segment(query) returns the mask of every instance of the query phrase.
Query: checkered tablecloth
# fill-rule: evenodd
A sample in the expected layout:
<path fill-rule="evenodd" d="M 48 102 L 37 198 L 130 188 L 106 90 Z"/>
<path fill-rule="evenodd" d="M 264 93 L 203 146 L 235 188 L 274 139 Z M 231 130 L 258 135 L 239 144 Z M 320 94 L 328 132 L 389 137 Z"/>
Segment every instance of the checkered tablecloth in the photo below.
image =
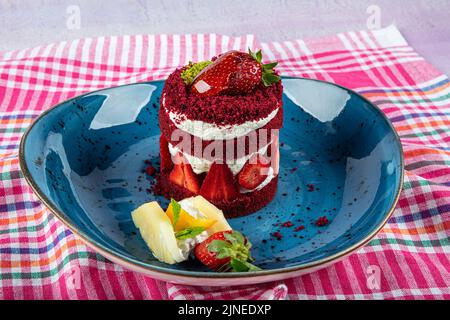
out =
<path fill-rule="evenodd" d="M 342 33 L 328 38 L 259 43 L 253 36 L 231 37 L 209 34 L 177 35 L 147 35 L 89 38 L 47 45 L 19 51 L 0 52 L 0 299 L 232 299 L 236 298 L 267 299 L 357 299 L 361 298 L 450 299 L 450 249 L 449 240 L 450 218 L 450 86 L 448 78 L 428 63 L 410 47 L 395 27 L 380 30 Z M 245 287 L 223 288 L 188 287 L 158 281 L 122 268 L 89 249 L 44 207 L 26 184 L 18 164 L 18 146 L 23 132 L 42 111 L 61 101 L 82 93 L 106 87 L 167 77 L 175 68 L 188 62 L 202 60 L 231 49 L 245 50 L 261 48 L 266 59 L 280 61 L 278 69 L 282 74 L 314 78 L 332 82 L 354 89 L 378 105 L 394 124 L 403 144 L 406 166 L 404 186 L 400 200 L 388 224 L 368 245 L 349 257 L 325 269 L 286 281 Z"/>

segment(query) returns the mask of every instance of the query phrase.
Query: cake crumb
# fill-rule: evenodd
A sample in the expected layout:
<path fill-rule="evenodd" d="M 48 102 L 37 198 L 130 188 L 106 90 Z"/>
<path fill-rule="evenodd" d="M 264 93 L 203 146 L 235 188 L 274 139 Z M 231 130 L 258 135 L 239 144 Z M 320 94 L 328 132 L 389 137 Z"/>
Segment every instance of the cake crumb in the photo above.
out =
<path fill-rule="evenodd" d="M 327 225 L 329 222 L 328 218 L 325 216 L 321 216 L 323 217 L 319 217 L 315 222 L 316 226 L 322 227 L 323 226 Z"/>

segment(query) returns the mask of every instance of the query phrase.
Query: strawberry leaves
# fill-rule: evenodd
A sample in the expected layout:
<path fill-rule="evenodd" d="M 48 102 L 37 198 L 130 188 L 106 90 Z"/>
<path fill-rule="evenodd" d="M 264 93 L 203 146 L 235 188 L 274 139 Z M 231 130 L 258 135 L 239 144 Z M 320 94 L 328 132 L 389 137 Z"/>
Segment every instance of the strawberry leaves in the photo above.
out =
<path fill-rule="evenodd" d="M 262 81 L 263 83 L 266 87 L 271 85 L 279 81 L 280 81 L 280 77 L 274 74 L 272 69 L 271 72 L 266 72 L 266 71 L 263 67 Z"/>
<path fill-rule="evenodd" d="M 256 52 L 252 52 L 250 48 L 248 48 L 248 51 L 249 55 L 253 57 L 257 62 L 262 63 L 262 54 L 261 50 L 259 50 Z"/>
<path fill-rule="evenodd" d="M 183 240 L 191 238 L 193 238 L 198 235 L 205 231 L 205 228 L 203 227 L 189 227 L 175 233 L 176 238 L 179 240 Z"/>
<path fill-rule="evenodd" d="M 231 268 L 233 271 L 237 272 L 241 272 L 256 271 L 261 270 L 260 268 L 255 266 L 248 262 L 232 258 L 230 262 Z"/>
<path fill-rule="evenodd" d="M 251 51 L 250 47 L 248 50 L 249 55 L 251 55 L 256 61 L 262 65 L 262 74 L 261 79 L 262 83 L 266 86 L 269 86 L 279 81 L 280 81 L 280 77 L 276 75 L 273 69 L 278 65 L 278 62 L 274 62 L 265 64 L 262 63 L 262 53 L 259 49 L 256 53 Z"/>
<path fill-rule="evenodd" d="M 214 240 L 209 243 L 207 247 L 208 251 L 216 254 L 216 259 L 222 259 L 229 258 L 229 263 L 220 269 L 223 270 L 237 272 L 243 272 L 261 270 L 261 269 L 251 264 L 250 262 L 254 261 L 250 253 L 251 243 L 240 233 L 236 231 L 229 233 L 224 233 L 225 240 Z"/>
<path fill-rule="evenodd" d="M 273 70 L 270 70 L 274 68 L 278 65 L 278 62 L 271 62 L 273 63 L 263 64 L 263 68 L 269 71 L 266 72 L 272 72 L 273 74 Z"/>

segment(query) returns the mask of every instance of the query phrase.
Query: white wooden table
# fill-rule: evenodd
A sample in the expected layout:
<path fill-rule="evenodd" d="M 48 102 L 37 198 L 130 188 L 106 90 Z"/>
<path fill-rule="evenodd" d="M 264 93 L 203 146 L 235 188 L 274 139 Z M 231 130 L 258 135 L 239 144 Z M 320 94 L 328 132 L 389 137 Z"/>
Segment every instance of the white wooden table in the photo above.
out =
<path fill-rule="evenodd" d="M 380 26 L 384 27 L 395 23 L 413 47 L 443 72 L 450 74 L 450 0 L 297 0 L 260 0 L 256 1 L 230 0 L 152 0 L 102 0 L 0 0 L 0 50 L 19 49 L 52 42 L 90 36 L 129 34 L 170 33 L 218 33 L 232 35 L 253 33 L 261 40 L 277 40 L 297 38 L 314 37 L 345 31 L 365 29 L 370 25 L 372 15 L 379 10 Z"/>

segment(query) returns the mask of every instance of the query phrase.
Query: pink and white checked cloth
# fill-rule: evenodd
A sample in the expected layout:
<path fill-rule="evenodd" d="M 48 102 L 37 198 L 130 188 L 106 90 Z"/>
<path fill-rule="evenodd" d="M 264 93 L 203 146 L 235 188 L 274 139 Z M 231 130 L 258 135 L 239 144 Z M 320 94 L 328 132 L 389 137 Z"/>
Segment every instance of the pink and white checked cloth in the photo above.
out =
<path fill-rule="evenodd" d="M 450 299 L 450 263 L 449 259 L 450 199 L 450 86 L 449 79 L 429 64 L 409 46 L 394 26 L 382 30 L 343 33 L 329 38 L 258 43 L 253 36 L 229 37 L 212 34 L 184 35 L 147 35 L 91 38 L 59 43 L 18 51 L 0 52 L 0 299 L 308 299 L 357 299 L 361 298 Z M 358 91 L 379 106 L 392 121 L 402 140 L 406 163 L 406 173 L 403 193 L 394 214 L 385 227 L 368 245 L 346 259 L 320 271 L 278 283 L 271 283 L 248 287 L 222 288 L 188 287 L 161 282 L 124 269 L 90 250 L 64 227 L 39 201 L 25 182 L 18 165 L 18 147 L 22 133 L 42 111 L 63 100 L 90 90 L 140 81 L 165 78 L 176 67 L 188 62 L 201 60 L 231 49 L 245 50 L 263 48 L 265 58 L 280 61 L 278 69 L 282 74 L 309 77 L 334 82 Z M 370 268 L 379 267 L 381 279 L 379 288 L 367 284 Z M 78 270 L 80 278 L 79 286 L 71 286 L 74 271 Z"/>

